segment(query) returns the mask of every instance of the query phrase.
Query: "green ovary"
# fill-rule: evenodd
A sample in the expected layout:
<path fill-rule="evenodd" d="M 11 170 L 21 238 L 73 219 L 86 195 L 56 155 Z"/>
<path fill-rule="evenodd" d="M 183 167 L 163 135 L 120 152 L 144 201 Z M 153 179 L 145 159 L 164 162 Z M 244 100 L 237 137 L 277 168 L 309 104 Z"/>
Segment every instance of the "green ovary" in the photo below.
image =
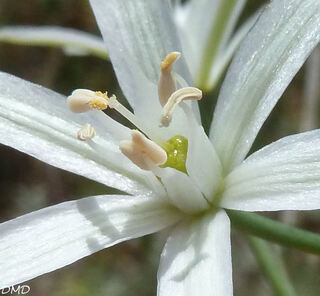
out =
<path fill-rule="evenodd" d="M 188 147 L 188 140 L 184 137 L 180 135 L 178 135 L 173 137 L 167 141 L 165 146 L 163 147 L 167 153 L 167 162 L 162 166 L 160 167 L 170 167 L 178 170 L 182 172 L 187 173 L 186 167 L 186 163 Z"/>

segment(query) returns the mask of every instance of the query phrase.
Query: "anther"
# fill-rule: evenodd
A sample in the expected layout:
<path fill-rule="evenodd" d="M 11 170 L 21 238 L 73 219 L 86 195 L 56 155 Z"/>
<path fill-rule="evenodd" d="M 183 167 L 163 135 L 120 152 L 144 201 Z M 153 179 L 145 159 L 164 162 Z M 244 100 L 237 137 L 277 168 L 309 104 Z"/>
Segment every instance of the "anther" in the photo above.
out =
<path fill-rule="evenodd" d="M 122 141 L 120 144 L 120 149 L 123 154 L 127 157 L 135 164 L 139 167 L 144 170 L 152 170 L 156 166 L 166 163 L 167 159 L 167 155 L 164 149 L 162 148 L 154 142 L 146 138 L 143 134 L 136 130 L 131 131 L 132 141 Z"/>
<path fill-rule="evenodd" d="M 72 93 L 68 98 L 68 102 L 69 108 L 72 112 L 79 113 L 86 112 L 90 110 L 91 109 L 103 110 L 107 109 L 109 97 L 108 98 L 107 93 L 97 92 L 92 91 L 87 89 L 77 89 L 72 92 Z"/>
<path fill-rule="evenodd" d="M 168 99 L 174 91 L 176 91 L 177 86 L 176 81 L 176 80 L 173 75 L 172 70 L 172 66 L 175 62 L 181 55 L 181 53 L 179 52 L 170 52 L 162 62 L 161 65 L 161 71 L 159 80 L 158 85 L 158 94 L 160 103 L 163 107 L 166 104 Z"/>
<path fill-rule="evenodd" d="M 82 141 L 86 141 L 92 139 L 95 135 L 95 131 L 93 127 L 89 124 L 85 124 L 85 125 L 81 127 L 77 134 L 78 139 Z"/>
<path fill-rule="evenodd" d="M 200 100 L 202 97 L 202 92 L 200 89 L 193 87 L 187 87 L 179 89 L 173 93 L 172 94 L 163 108 L 162 113 L 161 119 L 160 126 L 165 126 L 165 127 L 169 126 L 170 123 L 172 118 L 172 114 L 177 104 L 184 100 Z"/>

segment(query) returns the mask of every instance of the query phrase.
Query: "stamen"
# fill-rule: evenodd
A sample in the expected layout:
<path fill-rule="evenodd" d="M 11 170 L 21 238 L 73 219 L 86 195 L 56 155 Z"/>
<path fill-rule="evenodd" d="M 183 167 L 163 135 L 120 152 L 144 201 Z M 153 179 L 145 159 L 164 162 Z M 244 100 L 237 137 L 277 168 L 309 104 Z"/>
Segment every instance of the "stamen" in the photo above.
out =
<path fill-rule="evenodd" d="M 90 110 L 91 109 L 103 110 L 107 109 L 108 106 L 108 102 L 109 98 L 108 99 L 107 93 L 97 92 L 92 91 L 87 89 L 77 89 L 72 92 L 72 93 L 68 98 L 68 102 L 69 108 L 72 112 L 79 113 L 86 112 Z"/>
<path fill-rule="evenodd" d="M 172 114 L 177 104 L 184 100 L 200 100 L 202 97 L 202 92 L 200 89 L 192 87 L 186 87 L 178 90 L 173 93 L 172 94 L 163 108 L 160 126 L 165 126 L 165 127 L 169 126 L 170 123 L 172 118 Z"/>
<path fill-rule="evenodd" d="M 99 91 L 95 92 L 87 89 L 75 89 L 72 93 L 68 98 L 69 107 L 72 112 L 79 113 L 86 112 L 91 109 L 104 110 L 108 108 L 114 109 L 139 129 L 151 139 L 160 145 L 164 144 L 166 142 L 164 140 L 153 133 L 152 130 L 141 121 L 129 110 L 126 107 L 119 103 L 115 95 L 108 97 L 107 92 L 103 93 Z"/>
<path fill-rule="evenodd" d="M 149 137 L 152 140 L 157 143 L 161 145 L 162 145 L 166 142 L 163 139 L 156 135 L 146 126 L 129 110 L 126 107 L 119 103 L 119 102 L 114 95 L 109 98 L 109 108 L 114 109 L 118 112 L 129 121 L 136 127 Z"/>
<path fill-rule="evenodd" d="M 86 141 L 92 139 L 95 135 L 96 134 L 94 128 L 89 124 L 85 124 L 85 125 L 81 127 L 77 134 L 78 139 L 82 141 Z"/>
<path fill-rule="evenodd" d="M 111 109 L 115 109 L 118 112 L 129 121 L 138 128 L 142 130 L 140 127 L 141 124 L 135 115 L 118 101 L 115 95 L 114 95 L 109 98 L 109 103 L 108 101 L 109 106 Z"/>
<path fill-rule="evenodd" d="M 176 91 L 177 87 L 176 80 L 173 75 L 172 70 L 172 66 L 175 62 L 181 56 L 181 52 L 170 52 L 162 62 L 161 65 L 161 71 L 159 80 L 158 85 L 158 92 L 159 100 L 162 106 L 163 106 L 167 103 L 168 99 L 174 91 Z"/>
<path fill-rule="evenodd" d="M 163 149 L 158 145 L 154 142 L 148 139 L 141 133 L 137 130 L 132 130 L 131 133 L 132 137 L 132 141 L 122 141 L 120 144 L 120 149 L 123 154 L 127 157 L 135 164 L 139 167 L 144 170 L 152 170 L 156 164 L 156 166 L 166 163 L 167 159 L 167 155 L 164 149 Z"/>

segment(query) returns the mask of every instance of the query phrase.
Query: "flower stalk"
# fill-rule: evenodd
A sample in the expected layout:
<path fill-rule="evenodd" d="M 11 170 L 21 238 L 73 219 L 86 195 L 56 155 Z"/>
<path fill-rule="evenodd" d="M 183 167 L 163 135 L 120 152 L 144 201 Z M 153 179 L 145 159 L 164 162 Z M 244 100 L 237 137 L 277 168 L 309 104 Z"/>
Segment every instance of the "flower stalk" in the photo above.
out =
<path fill-rule="evenodd" d="M 254 213 L 242 212 L 243 211 L 226 210 L 233 226 L 242 231 L 247 233 L 281 245 L 287 247 L 294 248 L 306 252 L 316 254 L 320 254 L 320 235 L 288 225 Z"/>
<path fill-rule="evenodd" d="M 281 257 L 274 253 L 268 243 L 261 239 L 253 236 L 248 236 L 248 241 L 251 248 L 261 269 L 270 282 L 276 295 L 279 296 L 295 296 L 297 295 L 293 286 L 284 267 Z"/>

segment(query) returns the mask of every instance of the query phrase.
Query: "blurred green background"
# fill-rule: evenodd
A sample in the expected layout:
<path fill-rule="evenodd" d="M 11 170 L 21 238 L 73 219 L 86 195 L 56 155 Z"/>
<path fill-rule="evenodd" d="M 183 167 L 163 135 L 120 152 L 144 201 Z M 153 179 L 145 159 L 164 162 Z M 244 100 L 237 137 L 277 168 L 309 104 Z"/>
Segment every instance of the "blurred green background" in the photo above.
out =
<path fill-rule="evenodd" d="M 123 243 L 93 255 L 62 269 L 27 282 L 31 289 L 28 295 L 69 296 L 100 295 L 123 296 L 137 295 L 142 296 L 156 295 L 156 276 L 160 253 L 165 241 L 166 233 L 162 233 Z M 60 202 L 92 195 L 111 193 L 111 189 L 73 174 L 54 168 L 28 156 L 5 146 L 0 146 L 0 186 L 1 190 L 0 203 L 0 221 L 2 222 L 31 211 Z M 76 88 L 87 88 L 97 90 L 106 90 L 121 97 L 121 93 L 110 63 L 94 57 L 86 56 L 67 56 L 60 49 L 54 48 L 20 46 L 0 43 L 0 70 L 5 71 L 55 90 L 66 95 Z M 0 25 L 56 25 L 75 28 L 99 35 L 97 25 L 87 0 L 0 0 Z M 283 136 L 298 132 L 300 123 L 301 111 L 303 105 L 304 69 L 302 69 L 291 84 L 265 124 L 254 146 L 254 150 Z M 259 269 L 243 235 L 233 230 L 232 239 L 234 290 L 235 296 L 254 295 L 273 295 L 272 290 Z M 320 295 L 320 262 L 318 257 L 300 252 L 275 246 L 275 250 L 283 255 L 289 275 L 293 282 L 298 295 L 316 296 Z M 317 232 L 320 228 L 320 211 L 297 213 L 292 219 L 292 214 L 281 212 L 272 214 L 272 218 L 293 223 L 300 227 Z M 202 99 L 203 123 L 207 128 L 218 92 L 217 90 Z M 242 20 L 264 1 L 248 1 Z"/>

